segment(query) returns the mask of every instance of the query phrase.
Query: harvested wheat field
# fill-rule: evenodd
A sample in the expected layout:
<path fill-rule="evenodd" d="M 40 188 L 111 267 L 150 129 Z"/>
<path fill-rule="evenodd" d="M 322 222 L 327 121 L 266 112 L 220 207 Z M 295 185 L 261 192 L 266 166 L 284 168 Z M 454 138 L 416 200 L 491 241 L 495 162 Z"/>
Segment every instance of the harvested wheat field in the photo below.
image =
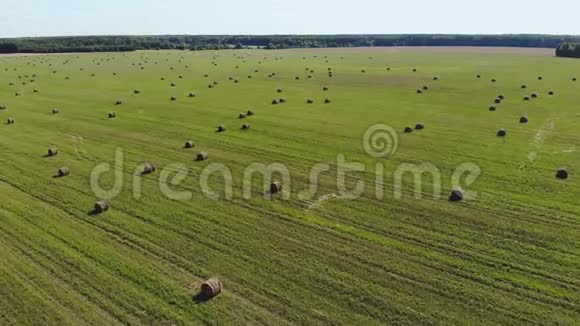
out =
<path fill-rule="evenodd" d="M 580 319 L 580 84 L 571 80 L 580 74 L 580 61 L 553 57 L 553 51 L 521 49 L 436 48 L 353 49 L 169 51 L 0 57 L 0 198 L 0 324 L 302 324 L 306 325 L 445 324 L 576 324 Z M 370 151 L 363 137 L 376 124 L 390 127 L 370 145 L 387 150 L 385 156 Z M 277 171 L 269 178 L 253 172 L 270 165 Z M 344 161 L 358 164 L 358 171 L 344 170 Z M 47 155 L 48 148 L 58 148 L 58 155 Z M 54 176 L 64 166 L 67 177 Z M 383 182 L 377 183 L 379 169 Z"/>

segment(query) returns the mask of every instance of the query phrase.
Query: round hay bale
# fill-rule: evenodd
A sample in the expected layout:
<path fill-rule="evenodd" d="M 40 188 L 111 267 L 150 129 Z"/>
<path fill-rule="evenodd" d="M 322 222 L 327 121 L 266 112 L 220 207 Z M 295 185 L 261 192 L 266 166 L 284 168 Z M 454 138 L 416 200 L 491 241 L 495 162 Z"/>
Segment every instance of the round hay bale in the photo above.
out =
<path fill-rule="evenodd" d="M 559 168 L 556 173 L 556 177 L 563 180 L 567 179 L 569 174 L 567 168 L 563 167 L 561 168 Z"/>
<path fill-rule="evenodd" d="M 283 91 L 283 89 L 279 88 L 277 90 L 278 93 L 282 93 Z"/>
<path fill-rule="evenodd" d="M 172 101 L 176 101 L 178 99 L 174 96 L 172 96 L 170 100 Z"/>
<path fill-rule="evenodd" d="M 176 84 L 175 83 L 171 83 L 171 87 L 176 87 Z"/>
<path fill-rule="evenodd" d="M 239 119 L 243 119 L 246 118 L 246 114 L 244 113 L 239 113 L 238 117 Z"/>
<path fill-rule="evenodd" d="M 226 127 L 224 125 L 220 125 L 216 128 L 216 132 L 224 132 L 226 131 Z"/>
<path fill-rule="evenodd" d="M 208 154 L 205 152 L 201 152 L 196 155 L 196 161 L 204 161 L 208 159 Z"/>
<path fill-rule="evenodd" d="M 531 96 L 531 98 L 535 98 L 533 99 L 538 98 L 538 95 L 536 93 L 532 93 Z"/>
<path fill-rule="evenodd" d="M 281 103 L 286 103 L 286 99 L 284 98 L 280 98 L 279 101 Z"/>
<path fill-rule="evenodd" d="M 70 169 L 67 167 L 62 167 L 57 171 L 57 175 L 60 177 L 68 176 L 70 173 Z"/>
<path fill-rule="evenodd" d="M 255 113 L 251 110 L 248 110 L 246 114 L 248 116 L 253 116 L 254 114 Z"/>
<path fill-rule="evenodd" d="M 366 70 L 362 69 L 364 70 L 361 70 L 361 73 L 366 73 Z"/>
<path fill-rule="evenodd" d="M 221 293 L 222 289 L 222 283 L 216 278 L 211 278 L 202 283 L 201 288 L 201 294 L 206 298 L 213 298 Z"/>
<path fill-rule="evenodd" d="M 526 89 L 527 87 L 527 85 L 523 84 L 525 85 L 521 85 L 521 89 Z"/>
<path fill-rule="evenodd" d="M 52 147 L 48 149 L 48 153 L 47 153 L 49 157 L 53 157 L 57 155 L 58 155 L 58 149 L 56 147 Z"/>
<path fill-rule="evenodd" d="M 491 79 L 491 82 L 494 83 L 498 80 L 495 79 Z"/>
<path fill-rule="evenodd" d="M 272 104 L 275 105 L 279 104 L 278 100 L 277 99 L 273 99 L 275 100 L 272 100 Z"/>
<path fill-rule="evenodd" d="M 218 85 L 219 83 L 216 81 L 213 82 L 214 85 Z"/>
<path fill-rule="evenodd" d="M 389 71 L 392 69 L 389 67 L 387 67 L 386 70 Z"/>
<path fill-rule="evenodd" d="M 549 95 L 551 96 L 555 95 L 555 92 L 553 91 L 549 91 L 548 94 Z"/>
<path fill-rule="evenodd" d="M 18 91 L 17 93 L 16 91 L 15 96 L 20 96 L 21 95 Z"/>
<path fill-rule="evenodd" d="M 36 88 L 35 90 L 34 88 L 33 93 L 38 93 L 39 92 Z"/>
<path fill-rule="evenodd" d="M 307 76 L 308 79 L 312 79 L 312 76 L 310 75 Z"/>
<path fill-rule="evenodd" d="M 195 143 L 191 140 L 189 140 L 185 142 L 184 148 L 189 149 L 193 148 L 195 147 Z"/>
<path fill-rule="evenodd" d="M 530 99 L 530 97 L 528 96 L 524 96 L 523 100 L 525 101 L 529 101 Z"/>
<path fill-rule="evenodd" d="M 51 111 L 52 114 L 57 114 L 61 111 L 59 109 L 55 108 L 54 107 Z"/>
<path fill-rule="evenodd" d="M 178 76 L 179 79 L 183 79 L 183 76 L 181 75 Z"/>
<path fill-rule="evenodd" d="M 503 95 L 499 95 L 498 98 L 503 101 L 505 98 L 505 96 Z"/>
<path fill-rule="evenodd" d="M 135 94 L 139 94 L 142 92 L 139 90 L 135 89 L 133 93 Z"/>
<path fill-rule="evenodd" d="M 544 77 L 540 76 L 539 75 L 538 80 L 543 80 L 543 78 Z"/>
<path fill-rule="evenodd" d="M 313 104 L 314 103 L 313 99 L 307 99 L 307 104 Z"/>
<path fill-rule="evenodd" d="M 326 98 L 324 102 L 326 104 L 330 104 L 331 102 L 331 100 L 327 98 Z"/>
<path fill-rule="evenodd" d="M 196 97 L 196 93 L 192 92 L 191 91 L 188 95 L 188 97 L 192 98 L 195 97 Z"/>
<path fill-rule="evenodd" d="M 117 117 L 117 113 L 115 112 L 109 112 L 108 114 L 108 118 L 113 119 L 111 118 L 115 118 Z"/>
<path fill-rule="evenodd" d="M 417 69 L 415 68 L 411 70 L 414 72 L 417 72 Z"/>
<path fill-rule="evenodd" d="M 436 76 L 434 76 L 433 79 L 435 81 L 437 81 L 439 78 Z"/>
<path fill-rule="evenodd" d="M 497 133 L 497 137 L 505 137 L 507 135 L 507 131 L 504 129 L 500 129 Z"/>
<path fill-rule="evenodd" d="M 301 77 L 297 76 L 296 75 L 295 80 L 300 80 L 300 78 Z"/>
<path fill-rule="evenodd" d="M 1 107 L 0 105 L 0 111 L 6 110 L 7 108 L 7 107 L 2 105 Z"/>
<path fill-rule="evenodd" d="M 418 94 L 422 94 L 423 92 L 423 90 L 421 89 L 417 89 L 416 92 Z"/>
<path fill-rule="evenodd" d="M 489 109 L 489 111 L 493 111 L 492 112 L 496 111 L 496 107 L 494 106 L 490 106 Z"/>
<path fill-rule="evenodd" d="M 7 117 L 6 124 L 13 124 L 15 123 L 15 119 L 10 117 L 8 119 Z"/>
<path fill-rule="evenodd" d="M 528 122 L 528 118 L 526 116 L 522 116 L 521 118 L 520 116 L 520 123 L 526 123 Z"/>
<path fill-rule="evenodd" d="M 407 126 L 406 128 L 405 126 L 404 133 L 411 133 L 413 132 L 413 128 L 412 128 L 409 126 Z"/>
<path fill-rule="evenodd" d="M 575 77 L 571 79 L 573 80 L 571 81 L 576 82 L 577 80 L 577 78 Z"/>
<path fill-rule="evenodd" d="M 246 130 L 250 129 L 250 125 L 248 124 L 243 124 L 241 127 L 242 130 Z"/>
<path fill-rule="evenodd" d="M 327 91 L 330 89 L 326 86 L 324 86 L 323 89 L 323 91 Z"/>
<path fill-rule="evenodd" d="M 115 103 L 115 105 L 122 105 L 123 103 L 123 101 L 121 100 L 117 100 Z"/>
<path fill-rule="evenodd" d="M 459 189 L 456 189 L 452 191 L 449 197 L 449 201 L 452 202 L 458 202 L 462 200 L 463 200 L 464 196 L 463 191 Z"/>
<path fill-rule="evenodd" d="M 142 174 L 150 174 L 155 172 L 156 170 L 156 166 L 154 164 L 150 163 L 146 163 L 143 169 Z"/>
<path fill-rule="evenodd" d="M 282 191 L 282 187 L 281 183 L 277 181 L 272 181 L 269 188 L 269 193 L 271 194 L 275 194 L 280 192 Z"/>
<path fill-rule="evenodd" d="M 476 78 L 481 78 L 481 75 L 477 74 L 479 75 L 476 75 Z"/>
<path fill-rule="evenodd" d="M 425 91 L 426 91 L 430 88 L 428 86 L 424 86 L 421 88 Z"/>
<path fill-rule="evenodd" d="M 212 88 L 215 86 L 213 84 L 209 84 L 208 87 L 208 88 Z"/>
<path fill-rule="evenodd" d="M 425 127 L 423 123 L 417 123 L 415 127 L 415 130 L 423 130 Z"/>
<path fill-rule="evenodd" d="M 495 104 L 501 104 L 501 99 L 500 98 L 496 98 L 494 101 Z"/>
<path fill-rule="evenodd" d="M 97 201 L 94 205 L 94 212 L 98 214 L 100 214 L 105 212 L 109 210 L 110 206 L 109 205 L 106 201 L 102 200 L 101 201 Z"/>

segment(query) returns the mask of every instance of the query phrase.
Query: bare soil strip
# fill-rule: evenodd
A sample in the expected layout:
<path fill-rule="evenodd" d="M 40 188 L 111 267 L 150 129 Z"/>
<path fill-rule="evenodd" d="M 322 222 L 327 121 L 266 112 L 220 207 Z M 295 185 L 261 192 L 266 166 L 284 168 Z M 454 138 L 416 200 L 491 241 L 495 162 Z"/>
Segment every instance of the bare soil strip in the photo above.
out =
<path fill-rule="evenodd" d="M 405 53 L 444 54 L 503 54 L 533 56 L 555 56 L 555 50 L 551 48 L 531 48 L 509 47 L 460 47 L 452 46 L 430 47 L 418 47 L 364 47 L 342 48 L 301 48 L 287 49 L 282 51 L 294 51 L 324 53 L 384 53 L 388 54 Z M 20 53 L 0 54 L 0 57 L 31 56 L 69 55 L 88 54 L 89 53 Z M 101 53 L 108 53 L 106 52 L 98 52 Z"/>
<path fill-rule="evenodd" d="M 457 47 L 453 46 L 445 47 L 366 47 L 344 48 L 328 48 L 306 49 L 290 49 L 285 51 L 310 51 L 320 53 L 320 52 L 333 53 L 375 53 L 379 54 L 384 53 L 415 53 L 438 54 L 504 54 L 534 56 L 555 56 L 555 50 L 550 48 L 530 48 L 508 47 Z"/>

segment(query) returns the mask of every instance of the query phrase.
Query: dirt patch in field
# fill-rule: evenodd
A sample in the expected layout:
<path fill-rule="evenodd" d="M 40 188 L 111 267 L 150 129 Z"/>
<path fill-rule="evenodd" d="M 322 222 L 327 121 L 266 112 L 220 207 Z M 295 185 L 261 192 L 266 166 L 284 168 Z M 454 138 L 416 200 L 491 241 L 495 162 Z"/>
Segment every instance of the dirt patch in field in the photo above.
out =
<path fill-rule="evenodd" d="M 340 199 L 341 197 L 336 194 L 332 193 L 334 194 L 329 194 L 319 197 L 315 202 L 310 204 L 306 210 L 307 211 L 308 211 L 319 208 L 320 207 L 326 202 L 332 200 Z"/>
<path fill-rule="evenodd" d="M 555 127 L 555 121 L 551 118 L 547 119 L 543 125 L 537 130 L 535 135 L 530 144 L 538 150 L 541 149 L 547 137 L 551 135 Z M 536 151 L 531 151 L 533 152 L 528 153 L 527 162 L 523 163 L 519 168 L 524 169 L 528 163 L 533 163 L 537 160 L 539 155 Z"/>
<path fill-rule="evenodd" d="M 555 127 L 555 123 L 553 119 L 548 119 L 537 131 L 531 144 L 537 148 L 540 148 L 544 144 L 545 140 L 551 133 Z"/>
<path fill-rule="evenodd" d="M 106 54 L 123 53 L 127 53 L 125 52 L 67 52 L 65 53 L 0 53 L 0 58 L 3 57 L 20 57 L 41 56 L 51 56 L 70 55 L 91 54 Z"/>
<path fill-rule="evenodd" d="M 328 53 L 342 53 L 346 54 L 350 53 L 354 54 L 359 53 L 393 54 L 400 53 L 414 53 L 437 54 L 507 54 L 514 55 L 537 56 L 555 56 L 555 50 L 550 48 L 529 48 L 507 47 L 451 47 L 369 47 L 347 48 L 327 48 L 305 49 L 296 49 L 282 50 L 285 51 L 298 51 L 305 52 Z"/>
<path fill-rule="evenodd" d="M 43 55 L 47 55 L 49 54 L 45 54 L 27 53 L 0 53 L 0 57 L 18 57 L 35 56 Z"/>

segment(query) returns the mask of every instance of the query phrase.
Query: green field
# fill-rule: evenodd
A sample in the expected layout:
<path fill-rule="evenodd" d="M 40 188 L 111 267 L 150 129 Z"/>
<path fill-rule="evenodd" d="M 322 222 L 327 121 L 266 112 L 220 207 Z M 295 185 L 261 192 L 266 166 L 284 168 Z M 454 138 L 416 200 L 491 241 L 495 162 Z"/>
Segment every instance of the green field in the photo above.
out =
<path fill-rule="evenodd" d="M 212 52 L 169 51 L 13 57 L 0 58 L 0 128 L 0 324 L 351 324 L 576 324 L 580 318 L 580 201 L 580 83 L 571 80 L 580 74 L 580 61 L 523 53 L 399 51 L 354 49 L 277 51 L 251 50 Z M 92 192 L 89 179 L 94 168 L 101 163 L 115 164 L 115 150 L 124 151 L 122 193 L 109 200 L 112 209 L 101 215 L 88 214 L 99 197 Z M 284 193 L 265 198 L 261 178 L 255 176 L 250 200 L 242 197 L 244 171 L 251 163 L 283 163 L 291 173 L 291 184 L 283 184 Z M 405 174 L 401 198 L 395 197 L 393 175 L 402 163 L 434 165 L 441 173 L 441 197 L 433 196 L 432 185 L 436 178 L 424 178 L 421 199 L 414 196 L 413 174 Z M 388 124 L 398 132 L 398 151 L 385 158 L 370 157 L 363 148 L 363 133 L 374 124 Z M 205 169 L 216 162 L 229 168 L 233 177 L 233 198 L 212 200 L 201 191 L 199 179 Z M 465 188 L 478 194 L 457 203 L 448 202 L 453 171 L 463 162 L 478 166 L 482 175 Z M 337 155 L 365 165 L 366 171 L 347 174 L 346 182 L 350 188 L 362 180 L 365 194 L 356 199 L 343 198 L 337 186 Z M 170 200 L 160 189 L 158 180 L 168 165 L 182 163 L 190 174 L 171 189 L 191 192 L 189 200 Z M 194 299 L 203 280 L 218 276 L 225 290 L 213 300 L 201 302 Z M 304 198 L 313 165 L 327 162 L 331 170 L 321 174 L 315 197 Z M 376 163 L 384 165 L 384 199 L 375 198 Z M 134 172 L 144 162 L 155 163 L 158 172 L 141 177 Z M 208 180 L 215 191 L 224 188 L 224 179 L 215 173 Z M 559 167 L 567 167 L 570 175 L 566 181 L 554 177 Z M 404 127 L 424 122 L 425 130 L 403 133 Z M 132 183 L 142 179 L 141 198 L 134 197 Z M 495 112 L 487 110 L 498 95 L 506 96 Z M 70 177 L 54 178 L 58 168 L 70 167 Z M 102 176 L 102 187 L 113 185 L 112 171 Z M 207 151 L 209 160 L 196 163 L 196 153 Z M 51 145 L 59 148 L 57 157 L 45 157 Z M 254 116 L 238 120 L 239 112 L 254 111 Z M 189 138 L 197 144 L 193 150 L 182 147 Z M 539 98 L 523 102 L 523 97 L 535 92 Z M 288 102 L 272 106 L 272 100 L 282 97 Z M 502 127 L 508 132 L 504 139 L 495 135 Z M 215 133 L 217 125 L 226 125 L 227 132 Z M 251 130 L 239 130 L 243 122 L 251 125 Z M 422 95 L 415 92 L 422 86 L 430 87 Z M 112 110 L 118 114 L 113 120 L 106 117 Z M 529 122 L 521 125 L 520 116 L 528 116 Z M 15 124 L 3 123 L 11 116 Z"/>

